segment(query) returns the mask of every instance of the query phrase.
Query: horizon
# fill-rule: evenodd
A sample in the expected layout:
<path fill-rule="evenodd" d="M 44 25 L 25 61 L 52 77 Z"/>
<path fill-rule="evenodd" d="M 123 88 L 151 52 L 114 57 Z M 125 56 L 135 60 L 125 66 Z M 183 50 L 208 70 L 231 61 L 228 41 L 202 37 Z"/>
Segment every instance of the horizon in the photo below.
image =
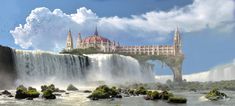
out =
<path fill-rule="evenodd" d="M 73 37 L 76 39 L 79 32 L 81 32 L 83 38 L 93 34 L 95 25 L 97 25 L 100 35 L 119 42 L 124 45 L 159 45 L 172 44 L 174 27 L 179 26 L 183 42 L 183 52 L 185 55 L 185 60 L 183 64 L 183 74 L 189 74 L 207 71 L 215 67 L 228 64 L 233 63 L 235 58 L 235 44 L 234 40 L 235 26 L 235 4 L 233 0 L 222 1 L 206 0 L 182 0 L 177 2 L 177 0 L 170 1 L 170 0 L 161 1 L 151 0 L 150 1 L 140 0 L 137 2 L 133 2 L 133 0 L 122 0 L 118 2 L 111 0 L 99 0 L 77 1 L 69 2 L 65 0 L 59 1 L 32 1 L 24 0 L 20 1 L 14 0 L 9 1 L 3 1 L 1 4 L 0 11 L 2 14 L 0 17 L 1 26 L 0 24 L 0 45 L 8 46 L 16 49 L 31 50 L 41 50 L 57 52 L 65 48 L 65 43 L 68 31 L 65 30 L 71 29 Z M 157 65 L 155 71 L 157 75 L 172 75 L 171 70 L 167 67 L 161 70 L 159 63 L 155 62 Z M 211 5 L 212 2 L 216 5 Z"/>

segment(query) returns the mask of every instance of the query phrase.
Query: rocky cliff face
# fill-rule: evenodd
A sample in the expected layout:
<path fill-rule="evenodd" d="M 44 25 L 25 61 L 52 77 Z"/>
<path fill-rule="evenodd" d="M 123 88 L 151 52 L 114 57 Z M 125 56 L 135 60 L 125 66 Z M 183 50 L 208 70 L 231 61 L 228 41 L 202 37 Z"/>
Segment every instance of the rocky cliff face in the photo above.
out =
<path fill-rule="evenodd" d="M 14 86 L 16 75 L 15 68 L 14 57 L 13 50 L 11 48 L 2 46 L 0 44 L 0 89 L 4 89 L 9 88 Z"/>

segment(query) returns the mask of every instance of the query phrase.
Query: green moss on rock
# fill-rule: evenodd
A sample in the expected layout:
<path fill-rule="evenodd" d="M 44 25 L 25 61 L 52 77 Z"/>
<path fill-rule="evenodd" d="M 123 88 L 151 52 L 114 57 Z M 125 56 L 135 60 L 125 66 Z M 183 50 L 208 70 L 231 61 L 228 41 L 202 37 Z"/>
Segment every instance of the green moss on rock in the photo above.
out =
<path fill-rule="evenodd" d="M 52 90 L 50 89 L 48 89 L 44 91 L 42 97 L 46 99 L 56 99 L 56 96 L 54 95 Z"/>
<path fill-rule="evenodd" d="M 114 97 L 118 97 L 117 96 L 120 97 L 120 95 L 118 96 L 119 92 L 118 94 L 118 89 L 116 89 L 116 87 L 109 88 L 107 85 L 102 85 L 98 87 L 92 92 L 92 94 L 87 97 L 93 100 L 101 99 L 105 99 Z"/>
<path fill-rule="evenodd" d="M 22 85 L 21 85 L 17 87 L 16 92 L 15 98 L 18 99 L 23 99 L 31 97 L 29 98 L 35 98 L 39 97 L 40 93 L 36 90 L 36 88 L 29 87 L 28 89 Z"/>
<path fill-rule="evenodd" d="M 171 93 L 167 91 L 164 91 L 160 93 L 160 98 L 165 99 L 163 100 L 168 100 L 168 98 L 174 96 L 173 93 Z"/>
<path fill-rule="evenodd" d="M 228 96 L 224 93 L 218 91 L 220 90 L 216 89 L 211 90 L 209 93 L 207 93 L 205 97 L 210 100 L 212 101 L 216 101 L 220 99 L 228 98 Z"/>
<path fill-rule="evenodd" d="M 171 96 L 173 97 L 169 97 L 168 102 L 171 103 L 186 103 L 187 101 L 187 99 L 183 97 Z"/>
<path fill-rule="evenodd" d="M 145 99 L 149 100 L 147 99 L 152 100 L 160 99 L 160 95 L 159 92 L 155 91 L 147 91 L 147 97 L 146 95 Z"/>
<path fill-rule="evenodd" d="M 147 91 L 142 85 L 141 87 L 137 88 L 135 93 L 138 95 L 140 94 L 141 95 L 146 95 Z"/>

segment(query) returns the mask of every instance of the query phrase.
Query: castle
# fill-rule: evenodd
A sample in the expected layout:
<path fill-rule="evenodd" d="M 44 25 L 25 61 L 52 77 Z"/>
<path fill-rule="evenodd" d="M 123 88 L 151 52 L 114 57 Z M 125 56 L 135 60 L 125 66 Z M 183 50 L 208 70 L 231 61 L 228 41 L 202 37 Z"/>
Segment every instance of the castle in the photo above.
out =
<path fill-rule="evenodd" d="M 182 46 L 180 33 L 178 29 L 178 28 L 175 30 L 173 42 L 174 42 L 173 45 L 154 45 L 136 46 L 123 46 L 119 44 L 119 42 L 114 41 L 110 41 L 110 40 L 98 34 L 97 26 L 94 33 L 94 34 L 83 39 L 82 38 L 80 33 L 78 33 L 78 36 L 76 44 L 76 48 L 73 47 L 73 39 L 71 33 L 71 31 L 69 30 L 67 38 L 66 46 L 65 50 L 69 51 L 75 49 L 84 49 L 91 48 L 91 47 L 95 48 L 100 52 L 111 53 L 115 52 L 116 53 L 120 53 L 137 54 L 156 55 L 174 55 L 182 54 L 181 46 L 182 48 Z"/>

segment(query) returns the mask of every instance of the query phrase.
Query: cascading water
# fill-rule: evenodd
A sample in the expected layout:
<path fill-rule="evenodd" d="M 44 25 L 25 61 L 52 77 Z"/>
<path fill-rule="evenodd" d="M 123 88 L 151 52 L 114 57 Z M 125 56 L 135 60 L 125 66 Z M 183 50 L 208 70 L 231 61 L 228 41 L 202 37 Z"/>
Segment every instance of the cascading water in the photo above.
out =
<path fill-rule="evenodd" d="M 97 82 L 101 81 L 107 84 L 118 84 L 135 83 L 154 82 L 154 75 L 152 71 L 152 66 L 148 64 L 144 63 L 145 64 L 140 64 L 137 60 L 131 57 L 114 54 L 95 54 L 91 55 L 83 56 L 64 54 L 53 53 L 40 51 L 34 51 L 16 50 L 8 49 L 12 52 L 13 62 L 9 65 L 16 68 L 14 68 L 16 83 L 16 85 L 22 84 L 26 86 L 31 86 L 38 87 L 44 84 L 50 84 L 52 83 L 59 87 L 64 87 L 71 83 L 75 85 L 80 86 L 88 85 L 92 82 Z"/>
<path fill-rule="evenodd" d="M 88 74 L 87 78 L 91 81 L 103 81 L 107 83 L 115 83 L 119 84 L 134 83 L 153 82 L 154 80 L 154 76 L 151 65 L 146 64 L 141 64 L 135 59 L 131 57 L 127 56 L 120 55 L 114 54 L 93 54 L 91 55 L 86 55 L 90 58 L 91 62 L 90 69 L 88 70 Z"/>
<path fill-rule="evenodd" d="M 44 84 L 48 84 L 52 83 L 56 85 L 68 85 L 69 83 L 78 84 L 76 83 L 81 83 L 84 78 L 85 70 L 88 63 L 86 59 L 88 59 L 86 57 L 82 56 L 71 55 L 63 54 L 58 54 L 46 52 L 38 51 L 29 51 L 15 50 L 15 58 L 17 77 L 17 84 L 22 84 L 31 86 L 35 85 L 35 86 Z"/>

